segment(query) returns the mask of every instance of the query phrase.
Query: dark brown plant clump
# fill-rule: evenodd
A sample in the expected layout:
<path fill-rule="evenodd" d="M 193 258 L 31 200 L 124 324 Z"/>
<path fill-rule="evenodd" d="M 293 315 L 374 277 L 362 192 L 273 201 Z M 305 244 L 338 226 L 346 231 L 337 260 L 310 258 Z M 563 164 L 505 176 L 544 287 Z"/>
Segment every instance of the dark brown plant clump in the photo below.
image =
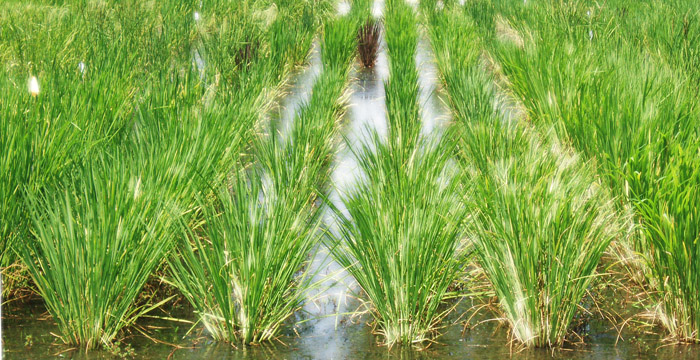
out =
<path fill-rule="evenodd" d="M 372 67 L 376 62 L 378 49 L 379 45 L 380 27 L 378 22 L 372 19 L 368 19 L 363 26 L 360 27 L 358 34 L 358 49 L 362 63 L 366 67 Z"/>
<path fill-rule="evenodd" d="M 257 54 L 258 45 L 257 41 L 249 37 L 247 41 L 238 48 L 235 57 L 235 62 L 237 67 L 246 67 L 252 62 L 254 58 Z"/>

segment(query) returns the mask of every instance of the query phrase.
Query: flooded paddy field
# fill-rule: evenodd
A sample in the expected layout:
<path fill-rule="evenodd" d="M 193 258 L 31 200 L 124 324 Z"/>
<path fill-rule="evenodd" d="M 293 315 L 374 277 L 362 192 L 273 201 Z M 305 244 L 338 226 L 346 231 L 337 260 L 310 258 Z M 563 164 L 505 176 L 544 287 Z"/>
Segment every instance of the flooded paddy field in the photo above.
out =
<path fill-rule="evenodd" d="M 2 359 L 204 359 L 631 359 L 699 359 L 700 353 L 700 100 L 700 4 L 686 0 L 631 3 L 625 0 L 592 1 L 450 0 L 221 0 L 177 2 L 101 1 L 60 2 L 0 0 L 0 93 L 8 94 L 0 103 L 0 261 L 2 273 Z"/>

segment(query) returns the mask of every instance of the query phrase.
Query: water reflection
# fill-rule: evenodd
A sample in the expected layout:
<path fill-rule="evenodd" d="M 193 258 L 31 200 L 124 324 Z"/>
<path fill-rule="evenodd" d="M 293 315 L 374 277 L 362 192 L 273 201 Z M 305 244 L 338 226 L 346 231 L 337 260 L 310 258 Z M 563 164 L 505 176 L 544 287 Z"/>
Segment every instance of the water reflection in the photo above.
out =
<path fill-rule="evenodd" d="M 415 60 L 418 68 L 419 80 L 419 103 L 421 107 L 422 125 L 421 133 L 424 135 L 432 135 L 439 136 L 442 131 L 448 123 L 450 119 L 450 113 L 446 105 L 438 86 L 439 73 L 435 61 L 430 43 L 425 36 L 420 36 L 417 47 Z"/>
<path fill-rule="evenodd" d="M 346 0 L 341 0 L 343 1 L 338 2 L 337 9 L 337 13 L 339 16 L 343 16 L 349 13 L 351 8 L 351 4 Z"/>
<path fill-rule="evenodd" d="M 372 7 L 372 16 L 376 18 L 380 18 L 383 16 L 383 12 L 385 0 L 375 0 Z"/>
<path fill-rule="evenodd" d="M 569 345 L 563 350 L 536 349 L 522 350 L 510 343 L 507 330 L 496 322 L 485 322 L 478 326 L 465 328 L 459 317 L 468 318 L 474 304 L 464 300 L 439 331 L 443 334 L 434 344 L 420 352 L 408 347 L 396 347 L 389 349 L 376 345 L 377 339 L 371 333 L 371 328 L 362 323 L 352 322 L 339 323 L 338 330 L 323 334 L 316 332 L 300 331 L 299 337 L 293 332 L 289 332 L 270 344 L 254 346 L 243 346 L 239 344 L 216 343 L 197 330 L 187 333 L 191 325 L 173 322 L 161 319 L 140 319 L 136 325 L 150 332 L 150 336 L 161 342 L 155 342 L 135 332 L 131 334 L 127 333 L 121 348 L 128 344 L 133 348 L 136 358 L 151 359 L 383 359 L 474 359 L 497 360 L 510 358 L 531 360 L 540 359 L 600 360 L 640 358 L 666 360 L 697 360 L 700 356 L 700 345 L 673 345 L 662 342 L 662 335 L 634 332 L 631 326 L 625 329 L 619 342 L 617 331 L 607 320 L 595 318 L 590 322 L 590 333 L 585 338 L 586 344 L 578 346 Z M 53 321 L 45 316 L 46 309 L 39 297 L 4 305 L 2 313 L 3 359 L 54 359 L 58 357 L 74 359 L 114 359 L 114 355 L 105 350 L 87 352 L 63 345 L 51 334 L 58 331 Z M 169 315 L 179 318 L 195 319 L 191 308 L 184 307 Z M 469 323 L 473 325 L 495 316 L 482 309 Z M 637 310 L 631 307 L 614 309 L 624 316 L 630 316 Z M 26 347 L 28 335 L 34 344 Z M 639 340 L 629 341 L 634 335 Z M 167 344 L 177 344 L 179 348 Z"/>
<path fill-rule="evenodd" d="M 271 120 L 273 128 L 276 128 L 279 133 L 281 140 L 286 140 L 292 128 L 291 126 L 294 120 L 294 116 L 301 106 L 309 101 L 312 91 L 312 87 L 322 70 L 322 65 L 319 40 L 315 40 L 309 58 L 308 65 L 299 70 L 290 77 L 292 79 L 288 85 L 285 93 L 282 98 L 278 101 L 278 111 Z"/>

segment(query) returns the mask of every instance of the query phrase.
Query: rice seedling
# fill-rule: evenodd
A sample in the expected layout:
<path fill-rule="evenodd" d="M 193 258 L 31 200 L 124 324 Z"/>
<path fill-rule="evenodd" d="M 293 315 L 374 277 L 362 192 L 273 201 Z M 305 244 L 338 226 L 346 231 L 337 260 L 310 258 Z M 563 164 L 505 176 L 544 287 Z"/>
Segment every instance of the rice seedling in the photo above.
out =
<path fill-rule="evenodd" d="M 33 225 L 34 241 L 18 242 L 18 251 L 49 311 L 58 325 L 62 341 L 88 349 L 112 342 L 122 328 L 131 324 L 141 314 L 151 309 L 147 307 L 135 307 L 134 303 L 142 287 L 170 248 L 171 237 L 167 231 L 169 218 L 166 211 L 167 204 L 152 195 L 150 188 L 158 185 L 142 182 L 138 175 L 138 170 L 129 164 L 128 158 L 118 154 L 113 156 L 99 156 L 93 162 L 77 168 L 68 176 L 59 191 L 26 195 Z"/>
<path fill-rule="evenodd" d="M 569 325 L 590 283 L 602 255 L 608 245 L 618 234 L 618 219 L 607 194 L 592 175 L 593 170 L 546 133 L 538 134 L 526 124 L 501 121 L 495 112 L 493 103 L 495 96 L 493 79 L 485 73 L 479 62 L 481 45 L 472 20 L 460 8 L 439 12 L 428 12 L 431 37 L 445 85 L 448 91 L 458 128 L 459 157 L 464 176 L 464 184 L 472 189 L 465 198 L 465 206 L 473 211 L 472 220 L 468 227 L 469 240 L 473 243 L 479 262 L 498 297 L 500 308 L 508 322 L 516 339 L 527 346 L 556 346 L 562 344 L 569 330 Z"/>
<path fill-rule="evenodd" d="M 562 344 L 569 330 L 569 325 L 588 287 L 603 253 L 614 236 L 616 216 L 606 199 L 605 191 L 596 185 L 577 161 L 564 154 L 564 165 L 557 159 L 563 155 L 539 146 L 531 145 L 528 152 L 504 159 L 492 159 L 485 173 L 469 174 L 466 181 L 473 186 L 474 198 L 471 207 L 479 209 L 470 233 L 480 262 L 499 299 L 500 308 L 505 314 L 517 340 L 528 346 L 556 346 Z M 490 136 L 488 132 L 474 136 Z"/>
<path fill-rule="evenodd" d="M 648 48 L 653 50 L 650 54 L 662 62 L 667 64 L 676 71 L 677 81 L 687 77 L 691 86 L 698 80 L 697 66 L 700 54 L 697 45 L 698 36 L 700 36 L 700 13 L 697 5 L 686 1 L 652 1 L 632 4 L 622 1 L 612 1 L 595 16 L 605 19 L 613 14 L 617 16 L 619 24 L 618 28 L 619 36 L 624 36 L 635 46 Z M 696 92 L 697 85 L 693 85 Z"/>

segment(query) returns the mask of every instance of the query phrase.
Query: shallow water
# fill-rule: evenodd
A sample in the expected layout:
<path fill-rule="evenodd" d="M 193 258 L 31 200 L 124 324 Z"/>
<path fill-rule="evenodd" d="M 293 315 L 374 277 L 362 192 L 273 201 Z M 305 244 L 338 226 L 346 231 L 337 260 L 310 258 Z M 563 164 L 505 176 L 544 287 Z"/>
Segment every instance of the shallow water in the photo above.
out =
<path fill-rule="evenodd" d="M 389 349 L 377 344 L 378 338 L 373 335 L 370 327 L 363 323 L 366 319 L 346 319 L 339 323 L 337 329 L 315 334 L 307 329 L 298 328 L 299 336 L 292 330 L 281 336 L 277 342 L 270 345 L 241 347 L 237 349 L 228 344 L 217 344 L 208 339 L 200 328 L 185 336 L 191 325 L 160 320 L 142 319 L 137 324 L 149 331 L 149 335 L 161 342 L 171 343 L 180 347 L 154 342 L 136 332 L 123 341 L 131 345 L 136 358 L 163 359 L 201 359 L 205 358 L 252 359 L 284 358 L 289 359 L 499 359 L 511 357 L 522 359 L 623 359 L 638 358 L 667 360 L 676 359 L 700 359 L 700 345 L 668 345 L 661 342 L 658 336 L 634 334 L 628 331 L 623 332 L 624 339 L 615 344 L 619 334 L 608 322 L 594 318 L 588 325 L 589 335 L 585 337 L 586 345 L 570 346 L 553 352 L 545 349 L 519 350 L 514 346 L 510 346 L 507 331 L 495 321 L 485 322 L 463 333 L 465 315 L 460 320 L 456 316 L 467 314 L 471 304 L 465 300 L 445 323 L 436 343 L 421 351 L 408 347 L 396 347 Z M 92 351 L 86 354 L 62 345 L 50 332 L 56 332 L 56 327 L 46 314 L 41 299 L 33 299 L 29 302 L 9 304 L 3 311 L 4 359 L 53 359 L 57 358 L 84 359 L 113 358 L 107 351 Z M 174 316 L 191 318 L 192 310 L 185 305 L 175 310 Z M 471 325 L 487 320 L 490 315 L 483 311 L 471 320 Z M 27 336 L 31 336 L 31 346 L 27 343 Z M 630 341 L 633 334 L 640 340 Z"/>
<path fill-rule="evenodd" d="M 421 134 L 426 135 L 439 135 L 444 127 L 446 127 L 450 119 L 450 113 L 445 104 L 444 94 L 440 90 L 438 86 L 439 74 L 434 58 L 431 45 L 428 39 L 424 36 L 420 36 L 417 44 L 415 61 L 418 68 L 419 80 L 419 104 L 421 108 L 422 124 Z"/>
<path fill-rule="evenodd" d="M 385 0 L 375 0 L 372 7 L 371 12 L 373 17 L 376 18 L 381 18 L 383 14 L 383 12 Z"/>
<path fill-rule="evenodd" d="M 270 119 L 271 125 L 275 130 L 282 140 L 287 138 L 294 120 L 294 116 L 301 106 L 310 100 L 313 85 L 322 70 L 322 64 L 319 40 L 315 40 L 313 44 L 306 66 L 299 68 L 290 75 L 290 81 L 285 88 L 283 94 L 277 101 L 276 111 L 271 114 Z"/>

